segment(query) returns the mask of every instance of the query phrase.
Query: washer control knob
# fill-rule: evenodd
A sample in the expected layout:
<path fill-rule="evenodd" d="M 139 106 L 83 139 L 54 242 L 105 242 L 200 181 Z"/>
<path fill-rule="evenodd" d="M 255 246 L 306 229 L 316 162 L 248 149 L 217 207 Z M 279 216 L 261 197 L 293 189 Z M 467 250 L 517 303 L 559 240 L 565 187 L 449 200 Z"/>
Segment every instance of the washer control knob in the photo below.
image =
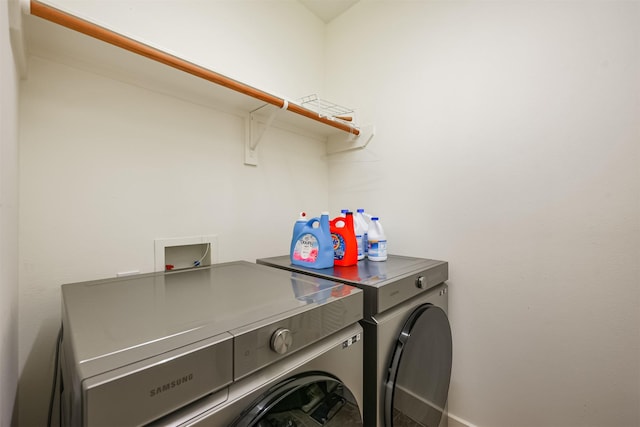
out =
<path fill-rule="evenodd" d="M 415 284 L 417 288 L 422 289 L 424 289 L 425 284 L 425 280 L 424 276 L 419 276 L 416 280 Z"/>
<path fill-rule="evenodd" d="M 271 338 L 271 349 L 279 354 L 285 354 L 291 347 L 293 342 L 293 338 L 292 334 L 290 330 L 285 328 L 280 328 L 274 332 Z"/>

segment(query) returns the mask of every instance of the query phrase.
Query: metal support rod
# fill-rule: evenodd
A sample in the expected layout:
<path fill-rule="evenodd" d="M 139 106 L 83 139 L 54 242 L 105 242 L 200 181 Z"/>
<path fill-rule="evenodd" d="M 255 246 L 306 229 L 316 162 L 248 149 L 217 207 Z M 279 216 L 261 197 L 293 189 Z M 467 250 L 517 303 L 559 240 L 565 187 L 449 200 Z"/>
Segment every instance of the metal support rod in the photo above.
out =
<path fill-rule="evenodd" d="M 359 129 L 352 125 L 318 116 L 315 112 L 294 103 L 289 104 L 284 99 L 240 82 L 208 69 L 115 32 L 111 30 L 63 11 L 37 0 L 24 0 L 29 2 L 29 6 L 25 8 L 30 14 L 102 41 L 200 78 L 280 108 L 285 108 L 294 113 L 348 133 L 359 134 Z"/>
<path fill-rule="evenodd" d="M 250 132 L 251 132 L 249 149 L 253 151 L 256 149 L 262 138 L 264 134 L 270 127 L 273 121 L 278 114 L 282 111 L 287 111 L 289 103 L 285 98 L 283 105 L 279 109 L 272 112 L 266 122 L 263 130 L 259 133 L 258 126 L 258 121 L 255 113 L 268 105 L 264 105 L 250 112 L 249 116 L 251 121 Z"/>

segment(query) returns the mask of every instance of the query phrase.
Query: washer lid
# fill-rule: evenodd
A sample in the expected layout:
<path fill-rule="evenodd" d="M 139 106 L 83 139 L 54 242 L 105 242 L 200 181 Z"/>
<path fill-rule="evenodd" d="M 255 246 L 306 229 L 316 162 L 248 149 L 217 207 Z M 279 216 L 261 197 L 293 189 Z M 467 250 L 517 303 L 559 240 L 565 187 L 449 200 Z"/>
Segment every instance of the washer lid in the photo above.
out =
<path fill-rule="evenodd" d="M 341 299 L 360 291 L 342 284 L 265 267 L 242 261 L 185 271 L 156 273 L 113 279 L 62 285 L 64 339 L 83 378 L 130 364 L 212 337 L 234 336 L 230 331 L 250 325 L 268 324 L 275 318 L 287 318 Z"/>

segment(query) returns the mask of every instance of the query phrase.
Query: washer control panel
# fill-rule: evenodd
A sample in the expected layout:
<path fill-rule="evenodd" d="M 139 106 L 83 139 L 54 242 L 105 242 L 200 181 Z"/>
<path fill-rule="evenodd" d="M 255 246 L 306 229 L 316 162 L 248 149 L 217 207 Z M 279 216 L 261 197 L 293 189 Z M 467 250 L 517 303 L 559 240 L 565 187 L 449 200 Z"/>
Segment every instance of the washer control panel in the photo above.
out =
<path fill-rule="evenodd" d="M 337 284 L 326 292 L 327 299 L 322 304 L 310 301 L 296 309 L 295 312 L 288 312 L 276 317 L 272 317 L 243 327 L 230 330 L 229 333 L 234 336 L 233 352 L 234 382 L 257 370 L 292 354 L 299 350 L 363 319 L 363 291 L 349 285 Z"/>

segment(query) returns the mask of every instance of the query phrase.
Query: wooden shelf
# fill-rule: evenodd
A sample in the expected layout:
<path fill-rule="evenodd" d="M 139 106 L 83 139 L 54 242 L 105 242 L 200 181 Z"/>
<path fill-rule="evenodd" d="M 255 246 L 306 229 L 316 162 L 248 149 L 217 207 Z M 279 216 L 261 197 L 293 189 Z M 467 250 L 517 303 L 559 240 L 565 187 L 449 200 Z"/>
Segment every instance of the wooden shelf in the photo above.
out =
<path fill-rule="evenodd" d="M 139 42 L 35 0 L 30 0 L 30 15 L 25 17 L 25 31 L 29 52 L 47 58 L 61 60 L 121 79 L 130 83 L 191 101 L 199 104 L 248 114 L 270 103 L 275 110 L 285 107 L 287 111 L 277 115 L 276 123 L 283 123 L 324 138 L 335 137 L 337 133 L 350 137 L 359 136 L 360 129 L 352 124 L 320 116 L 316 112 L 279 97 L 242 83 L 171 54 Z"/>

